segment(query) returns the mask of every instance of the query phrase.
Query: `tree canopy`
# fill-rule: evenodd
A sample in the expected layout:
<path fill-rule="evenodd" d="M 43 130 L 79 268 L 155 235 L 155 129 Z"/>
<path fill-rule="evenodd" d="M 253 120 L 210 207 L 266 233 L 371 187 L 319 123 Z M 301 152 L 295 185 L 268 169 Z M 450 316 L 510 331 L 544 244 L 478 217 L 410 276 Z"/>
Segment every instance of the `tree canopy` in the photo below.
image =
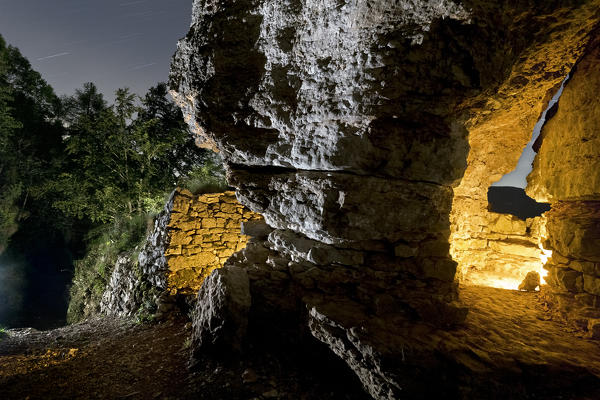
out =
<path fill-rule="evenodd" d="M 116 91 L 114 103 L 109 105 L 94 83 L 86 83 L 71 96 L 57 97 L 52 89 L 32 67 L 16 48 L 7 45 L 0 36 L 0 250 L 5 246 L 9 238 L 33 211 L 38 219 L 51 219 L 54 226 L 70 226 L 76 219 L 89 221 L 91 225 L 115 221 L 119 218 L 147 212 L 159 208 L 164 198 L 164 194 L 211 163 L 211 156 L 195 146 L 187 130 L 180 111 L 169 98 L 166 85 L 162 82 L 149 89 L 145 96 L 140 97 L 123 88 Z"/>

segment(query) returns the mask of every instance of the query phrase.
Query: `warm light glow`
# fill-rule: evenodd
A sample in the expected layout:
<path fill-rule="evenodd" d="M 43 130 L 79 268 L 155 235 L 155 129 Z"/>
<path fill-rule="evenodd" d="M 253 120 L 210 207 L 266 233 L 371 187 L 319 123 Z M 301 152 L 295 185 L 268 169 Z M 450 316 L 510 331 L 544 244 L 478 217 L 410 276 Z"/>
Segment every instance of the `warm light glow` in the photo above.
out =
<path fill-rule="evenodd" d="M 538 246 L 540 250 L 539 259 L 540 259 L 539 263 L 531 262 L 527 263 L 527 266 L 523 265 L 522 271 L 518 274 L 503 276 L 499 273 L 485 273 L 481 272 L 477 273 L 471 273 L 469 276 L 469 280 L 472 284 L 497 288 L 511 290 L 519 290 L 519 287 L 528 272 L 534 271 L 539 273 L 540 277 L 540 285 L 545 285 L 546 283 L 545 277 L 548 275 L 548 271 L 543 267 L 552 255 L 552 251 L 550 250 L 544 249 L 540 242 Z M 539 286 L 536 291 L 540 290 Z"/>
<path fill-rule="evenodd" d="M 489 279 L 489 284 L 483 283 L 481 285 L 504 289 L 511 290 L 517 290 L 522 280 L 511 278 L 498 278 L 496 279 Z"/>
<path fill-rule="evenodd" d="M 548 274 L 548 270 L 542 267 L 547 263 L 547 262 L 550 257 L 551 259 L 552 254 L 552 250 L 550 250 L 544 249 L 541 243 L 539 243 L 539 247 L 541 251 L 540 258 L 542 265 L 540 268 L 539 272 L 541 280 L 541 284 L 546 284 L 545 278 Z"/>

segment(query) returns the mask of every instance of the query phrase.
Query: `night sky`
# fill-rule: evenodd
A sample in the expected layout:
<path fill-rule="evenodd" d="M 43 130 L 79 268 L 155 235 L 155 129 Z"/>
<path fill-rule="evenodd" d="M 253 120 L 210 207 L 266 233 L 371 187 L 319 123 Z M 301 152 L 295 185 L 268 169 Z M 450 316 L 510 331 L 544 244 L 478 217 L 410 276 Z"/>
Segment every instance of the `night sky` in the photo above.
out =
<path fill-rule="evenodd" d="M 0 0 L 0 32 L 8 43 L 19 48 L 23 54 L 59 95 L 72 94 L 86 82 L 95 82 L 110 102 L 115 90 L 121 87 L 129 87 L 133 92 L 141 95 L 158 82 L 167 80 L 170 60 L 176 49 L 176 42 L 187 33 L 189 27 L 193 0 Z"/>

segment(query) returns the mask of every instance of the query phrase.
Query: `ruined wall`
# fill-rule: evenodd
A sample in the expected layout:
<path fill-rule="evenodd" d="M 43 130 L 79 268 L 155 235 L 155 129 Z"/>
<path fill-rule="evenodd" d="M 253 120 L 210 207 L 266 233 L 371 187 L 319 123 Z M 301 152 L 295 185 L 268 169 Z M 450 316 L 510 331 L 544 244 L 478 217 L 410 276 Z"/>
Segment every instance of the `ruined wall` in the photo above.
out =
<path fill-rule="evenodd" d="M 167 289 L 171 295 L 179 294 L 194 295 L 198 292 L 204 280 L 214 269 L 222 267 L 227 259 L 234 253 L 245 248 L 249 237 L 241 234 L 241 223 L 251 220 L 262 220 L 261 216 L 247 209 L 238 202 L 234 192 L 207 194 L 196 196 L 185 190 L 181 190 L 176 193 L 168 227 L 169 244 L 165 252 L 168 267 L 167 278 Z"/>
<path fill-rule="evenodd" d="M 534 163 L 534 168 L 528 179 L 527 193 L 539 201 L 550 201 L 553 209 L 547 213 L 548 219 L 547 228 L 548 238 L 543 245 L 554 252 L 545 267 L 549 271 L 548 282 L 552 294 L 560 309 L 568 319 L 589 332 L 592 337 L 600 338 L 600 160 L 600 108 L 597 103 L 600 90 L 600 43 L 597 39 L 589 45 L 584 56 L 574 70 L 559 101 L 556 113 L 544 126 L 541 135 L 541 146 Z"/>
<path fill-rule="evenodd" d="M 530 218 L 522 220 L 512 215 L 484 211 L 476 217 L 472 215 L 468 218 L 456 217 L 455 223 L 456 228 L 451 238 L 451 252 L 453 259 L 458 262 L 458 278 L 461 283 L 496 287 L 517 290 L 527 273 L 532 271 L 543 274 L 542 250 L 539 246 L 544 228 L 545 221 L 542 217 Z"/>
<path fill-rule="evenodd" d="M 561 1 L 530 2 L 434 1 L 243 0 L 234 2 L 196 0 L 189 34 L 180 43 L 171 68 L 170 87 L 198 141 L 222 153 L 230 179 L 242 204 L 263 215 L 274 231 L 235 254 L 225 267 L 248 279 L 234 279 L 239 285 L 249 285 L 251 317 L 295 321 L 295 335 L 302 325 L 353 368 L 373 398 L 399 398 L 404 387 L 412 387 L 424 378 L 415 372 L 437 364 L 431 348 L 415 345 L 413 357 L 405 358 L 404 350 L 407 332 L 451 326 L 464 320 L 466 312 L 457 302 L 456 263 L 449 255 L 450 215 L 470 217 L 472 201 L 478 211 L 487 207 L 486 189 L 514 166 L 550 96 L 580 56 L 598 19 L 598 1 L 567 2 Z"/>
<path fill-rule="evenodd" d="M 205 278 L 215 269 L 222 267 L 225 262 L 233 253 L 242 249 L 246 246 L 249 237 L 241 233 L 241 223 L 248 221 L 262 221 L 261 216 L 248 210 L 236 200 L 234 192 L 194 195 L 188 191 L 178 189 L 172 193 L 163 210 L 155 219 L 153 228 L 135 260 L 128 254 L 119 257 L 103 295 L 101 305 L 101 313 L 122 317 L 149 316 L 168 308 L 173 308 L 174 296 L 178 294 L 187 295 L 196 295 Z"/>

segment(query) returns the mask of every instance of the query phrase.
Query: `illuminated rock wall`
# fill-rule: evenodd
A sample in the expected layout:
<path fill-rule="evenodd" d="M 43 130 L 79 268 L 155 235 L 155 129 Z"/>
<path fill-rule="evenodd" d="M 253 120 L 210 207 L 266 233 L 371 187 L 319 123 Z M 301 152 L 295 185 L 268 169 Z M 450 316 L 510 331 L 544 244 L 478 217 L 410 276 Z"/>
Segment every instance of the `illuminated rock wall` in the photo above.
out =
<path fill-rule="evenodd" d="M 461 214 L 455 214 L 453 223 L 455 227 L 455 231 L 451 238 L 451 254 L 454 260 L 458 262 L 458 278 L 461 283 L 496 287 L 516 290 L 528 272 L 532 271 L 542 273 L 542 251 L 539 247 L 541 232 L 544 228 L 544 222 L 542 217 L 530 218 L 524 221 L 512 215 L 496 213 L 475 209 L 470 212 L 466 210 Z M 475 215 L 473 211 L 480 211 Z"/>
<path fill-rule="evenodd" d="M 246 221 L 263 219 L 260 215 L 248 210 L 237 201 L 234 192 L 207 194 L 195 196 L 186 190 L 176 192 L 168 226 L 169 244 L 165 253 L 168 267 L 167 278 L 167 287 L 170 294 L 196 294 L 200 288 L 204 280 L 214 269 L 222 267 L 226 260 L 235 252 L 245 248 L 249 237 L 241 234 L 241 223 Z"/>
<path fill-rule="evenodd" d="M 492 275 L 508 273 L 512 275 L 511 288 L 522 273 L 521 268 L 515 275 L 513 267 L 521 265 L 528 270 L 536 265 L 538 222 L 527 222 L 527 233 L 523 234 L 523 225 L 517 226 L 514 233 L 494 232 L 497 216 L 488 212 L 488 187 L 514 169 L 525 146 L 531 138 L 533 129 L 552 96 L 556 93 L 562 81 L 582 55 L 589 40 L 589 35 L 597 23 L 597 18 L 593 16 L 598 7 L 598 2 L 589 2 L 578 9 L 556 8 L 551 19 L 555 18 L 545 43 L 529 48 L 525 57 L 513 65 L 507 78 L 496 90 L 473 102 L 466 125 L 469 131 L 468 139 L 470 148 L 466 170 L 460 184 L 455 188 L 451 216 L 451 252 L 459 264 L 459 278 L 468 283 L 469 271 L 490 271 L 489 279 L 497 280 Z M 513 257 L 515 252 L 528 257 Z M 544 197 L 537 201 L 547 201 Z M 501 239 L 502 234 L 509 235 Z"/>
<path fill-rule="evenodd" d="M 543 128 L 541 135 L 541 146 L 534 163 L 534 169 L 528 178 L 527 193 L 539 201 L 550 201 L 553 209 L 547 213 L 548 219 L 547 227 L 548 239 L 543 245 L 554 252 L 546 267 L 550 273 L 547 280 L 554 298 L 566 318 L 589 332 L 592 337 L 600 338 L 600 109 L 598 101 L 600 90 L 600 40 L 598 39 L 589 45 L 585 55 L 577 65 L 559 101 L 557 113 Z"/>
<path fill-rule="evenodd" d="M 400 398 L 405 388 L 420 384 L 414 371 L 427 370 L 436 363 L 429 348 L 408 361 L 402 349 L 412 347 L 400 338 L 415 326 L 425 331 L 463 322 L 467 311 L 457 302 L 456 264 L 449 255 L 450 232 L 458 232 L 461 211 L 476 201 L 474 216 L 487 207 L 487 188 L 515 166 L 539 116 L 568 72 L 580 57 L 598 20 L 598 0 L 575 2 L 551 1 L 433 1 L 241 0 L 234 2 L 195 0 L 190 31 L 180 43 L 172 64 L 170 83 L 172 91 L 198 141 L 222 153 L 230 182 L 243 205 L 261 214 L 275 231 L 233 256 L 226 265 L 246 270 L 252 298 L 249 314 L 257 321 L 289 321 L 294 328 L 280 337 L 299 335 L 302 326 L 339 356 L 355 371 L 372 397 L 386 399 Z M 273 334 L 273 323 L 248 323 L 263 334 Z M 509 248 L 502 239 L 495 247 Z"/>

